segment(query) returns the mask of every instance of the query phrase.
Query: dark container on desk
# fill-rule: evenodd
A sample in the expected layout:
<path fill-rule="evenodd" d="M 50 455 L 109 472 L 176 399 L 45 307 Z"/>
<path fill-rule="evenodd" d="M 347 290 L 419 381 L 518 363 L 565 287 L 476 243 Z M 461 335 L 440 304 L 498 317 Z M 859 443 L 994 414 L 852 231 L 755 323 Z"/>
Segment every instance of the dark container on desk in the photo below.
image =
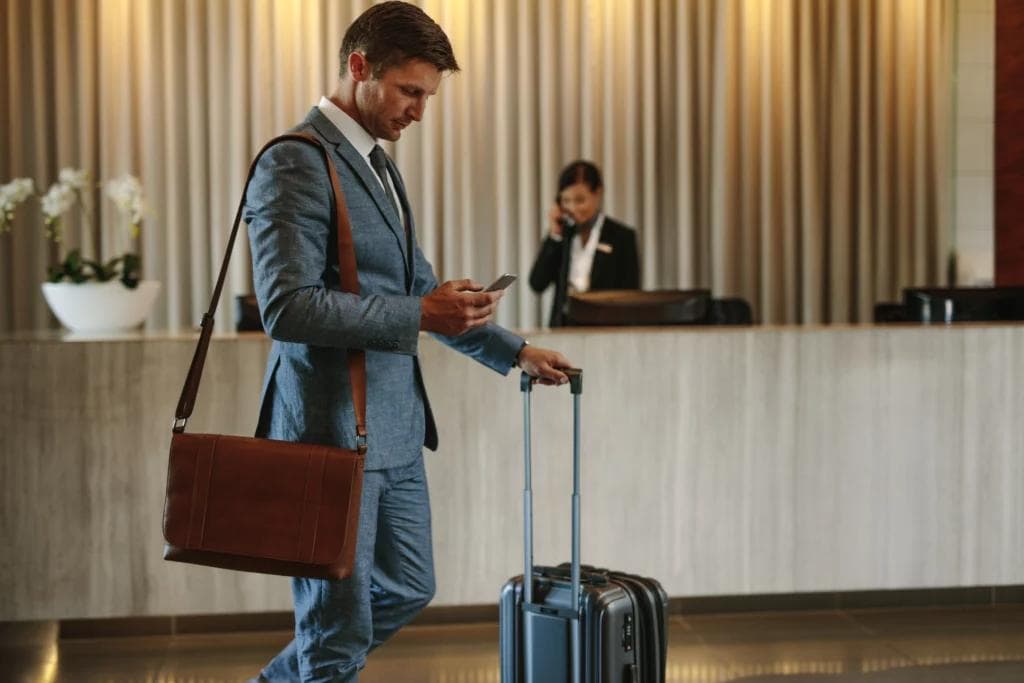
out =
<path fill-rule="evenodd" d="M 602 290 L 568 296 L 566 312 L 567 325 L 590 326 L 702 325 L 740 324 L 745 325 L 753 323 L 750 306 L 745 300 L 736 298 L 714 299 L 708 289 L 686 290 Z"/>
<path fill-rule="evenodd" d="M 237 295 L 235 301 L 235 309 L 236 331 L 241 332 L 256 331 L 263 332 L 264 330 L 258 305 L 257 299 L 255 294 Z"/>
<path fill-rule="evenodd" d="M 875 322 L 909 322 L 926 323 L 1024 321 L 1024 287 L 952 288 L 905 288 L 901 304 L 881 303 L 875 306 Z"/>

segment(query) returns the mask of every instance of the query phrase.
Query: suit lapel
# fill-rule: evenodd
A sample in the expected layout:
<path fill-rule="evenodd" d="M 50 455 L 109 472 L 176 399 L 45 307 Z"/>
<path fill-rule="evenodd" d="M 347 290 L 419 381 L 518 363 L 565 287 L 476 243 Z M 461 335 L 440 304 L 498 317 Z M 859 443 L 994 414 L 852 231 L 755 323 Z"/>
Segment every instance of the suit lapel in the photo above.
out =
<path fill-rule="evenodd" d="M 400 224 L 397 216 L 379 181 L 367 162 L 340 132 L 315 106 L 305 120 L 328 142 L 332 143 L 339 158 L 347 164 L 373 199 L 378 209 L 384 218 L 389 229 L 398 243 L 403 259 L 404 268 L 407 274 L 410 272 L 410 260 L 406 245 L 405 230 Z M 412 216 L 404 202 L 403 207 L 407 216 Z"/>
<path fill-rule="evenodd" d="M 606 283 L 607 275 L 610 272 L 608 267 L 611 263 L 611 255 L 597 250 L 594 255 L 591 271 L 590 285 L 592 290 L 596 287 L 600 289 L 604 289 L 608 288 Z"/>
<path fill-rule="evenodd" d="M 595 249 L 591 270 L 591 277 L 590 281 L 591 289 L 597 288 L 602 289 L 611 288 L 611 279 L 614 273 L 615 256 L 614 252 L 617 247 L 614 232 L 607 217 L 604 218 L 597 245 L 605 244 L 612 248 L 612 254 L 599 249 Z"/>
<path fill-rule="evenodd" d="M 393 161 L 388 157 L 388 169 L 395 184 L 399 200 L 408 225 L 408 235 L 403 229 L 403 253 L 406 259 L 407 273 L 407 289 L 411 290 L 411 286 L 414 279 L 415 260 L 412 253 L 415 242 L 415 229 L 412 209 L 408 202 L 406 189 L 402 177 Z"/>

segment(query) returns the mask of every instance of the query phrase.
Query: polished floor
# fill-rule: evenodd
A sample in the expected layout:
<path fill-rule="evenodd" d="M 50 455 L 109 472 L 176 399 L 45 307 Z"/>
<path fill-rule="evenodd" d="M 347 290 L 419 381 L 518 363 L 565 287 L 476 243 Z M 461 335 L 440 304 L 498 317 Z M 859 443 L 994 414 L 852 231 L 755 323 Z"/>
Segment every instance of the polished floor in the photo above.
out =
<path fill-rule="evenodd" d="M 667 683 L 1024 683 L 1024 606 L 988 607 L 891 609 L 682 616 L 670 618 Z M 0 625 L 0 681 L 16 683 L 68 682 L 225 683 L 245 680 L 288 639 L 289 633 L 275 632 L 57 640 L 55 623 Z M 496 624 L 410 627 L 372 656 L 361 678 L 362 683 L 499 683 Z"/>

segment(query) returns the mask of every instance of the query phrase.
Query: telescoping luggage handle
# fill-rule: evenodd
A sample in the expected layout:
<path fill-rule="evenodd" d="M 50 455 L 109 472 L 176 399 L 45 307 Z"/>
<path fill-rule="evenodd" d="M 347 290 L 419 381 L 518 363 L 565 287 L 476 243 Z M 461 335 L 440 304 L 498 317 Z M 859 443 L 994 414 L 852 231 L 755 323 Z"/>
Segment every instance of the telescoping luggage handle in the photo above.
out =
<path fill-rule="evenodd" d="M 579 683 L 581 679 L 581 628 L 580 553 L 580 402 L 582 391 L 582 369 L 571 368 L 561 370 L 569 377 L 571 393 L 573 397 L 573 486 L 571 500 L 572 529 L 571 534 L 571 592 L 575 608 L 568 617 L 574 622 L 571 630 L 572 646 L 572 683 Z M 533 604 L 533 525 L 532 502 L 531 397 L 533 379 L 525 371 L 521 376 L 521 390 L 524 396 L 524 459 L 525 463 L 523 503 L 524 509 L 524 560 L 523 601 L 524 609 L 528 611 L 535 608 Z"/>

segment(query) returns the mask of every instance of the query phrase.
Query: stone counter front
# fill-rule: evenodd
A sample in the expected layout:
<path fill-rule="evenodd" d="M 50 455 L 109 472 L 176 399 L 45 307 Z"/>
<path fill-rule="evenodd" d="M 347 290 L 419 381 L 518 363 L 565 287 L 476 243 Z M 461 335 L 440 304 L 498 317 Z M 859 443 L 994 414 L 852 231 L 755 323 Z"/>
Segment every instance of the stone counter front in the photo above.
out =
<path fill-rule="evenodd" d="M 534 344 L 558 348 L 584 369 L 582 512 L 583 561 L 656 576 L 674 596 L 1022 584 L 1024 575 L 1024 326 L 868 327 L 569 330 L 529 335 Z M 195 343 L 190 333 L 75 341 L 51 334 L 0 337 L 0 620 L 272 611 L 291 609 L 288 580 L 163 562 L 161 520 L 171 419 Z M 522 409 L 516 373 L 504 378 L 423 336 L 420 353 L 442 441 L 438 453 L 428 454 L 438 585 L 435 605 L 494 604 L 504 579 L 521 571 Z M 534 466 L 537 563 L 555 563 L 568 559 L 571 403 L 565 387 L 534 392 Z M 189 430 L 252 434 L 269 341 L 261 334 L 215 337 Z"/>

